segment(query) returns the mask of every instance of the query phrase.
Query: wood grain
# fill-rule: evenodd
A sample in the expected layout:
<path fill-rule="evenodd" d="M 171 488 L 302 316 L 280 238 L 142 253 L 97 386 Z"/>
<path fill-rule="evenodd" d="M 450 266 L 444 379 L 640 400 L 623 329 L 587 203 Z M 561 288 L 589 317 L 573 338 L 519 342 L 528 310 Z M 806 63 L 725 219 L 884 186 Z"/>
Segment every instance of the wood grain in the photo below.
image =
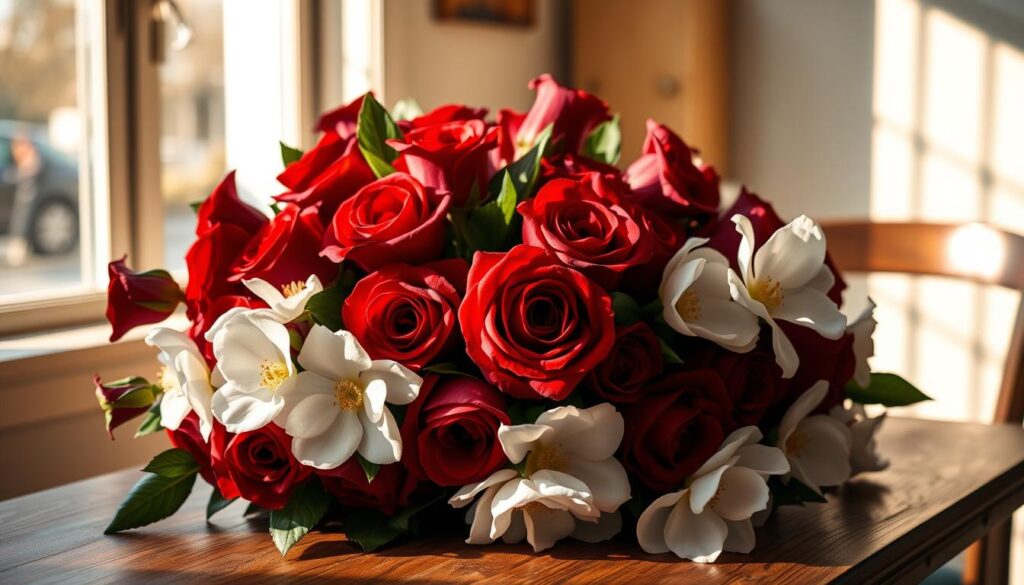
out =
<path fill-rule="evenodd" d="M 311 534 L 282 559 L 270 543 L 265 522 L 242 519 L 242 504 L 235 504 L 207 525 L 203 509 L 210 489 L 202 484 L 175 517 L 131 533 L 113 536 L 100 535 L 117 505 L 140 473 L 123 471 L 0 503 L 0 583 L 101 583 L 144 582 L 150 585 L 188 581 L 242 581 L 256 583 L 344 581 L 350 583 L 620 583 L 727 583 L 768 581 L 778 583 L 916 583 L 988 529 L 1006 518 L 1024 502 L 1024 429 L 1011 425 L 992 426 L 891 418 L 883 428 L 882 447 L 893 463 L 887 471 L 857 478 L 820 505 L 782 508 L 758 533 L 758 547 L 753 555 L 726 555 L 715 565 L 698 565 L 666 555 L 646 555 L 627 539 L 597 546 L 567 541 L 541 554 L 532 554 L 525 545 L 474 547 L 453 539 L 408 542 L 373 554 L 361 554 L 337 532 Z"/>

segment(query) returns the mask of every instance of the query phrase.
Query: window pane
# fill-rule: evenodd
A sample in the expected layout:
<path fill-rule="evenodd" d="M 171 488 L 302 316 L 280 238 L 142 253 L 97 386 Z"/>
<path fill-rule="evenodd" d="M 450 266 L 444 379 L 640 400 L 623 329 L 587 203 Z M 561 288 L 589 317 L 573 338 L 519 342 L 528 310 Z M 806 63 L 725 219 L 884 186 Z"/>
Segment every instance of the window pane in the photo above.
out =
<path fill-rule="evenodd" d="M 86 50 L 81 15 L 74 0 L 0 0 L 0 185 L 0 300 L 12 300 L 14 295 L 51 293 L 83 284 L 83 255 L 87 247 L 80 240 L 80 217 L 87 208 L 84 176 L 88 163 L 83 117 L 86 108 L 79 96 L 85 95 L 84 83 L 95 80 L 83 79 L 81 68 Z"/>

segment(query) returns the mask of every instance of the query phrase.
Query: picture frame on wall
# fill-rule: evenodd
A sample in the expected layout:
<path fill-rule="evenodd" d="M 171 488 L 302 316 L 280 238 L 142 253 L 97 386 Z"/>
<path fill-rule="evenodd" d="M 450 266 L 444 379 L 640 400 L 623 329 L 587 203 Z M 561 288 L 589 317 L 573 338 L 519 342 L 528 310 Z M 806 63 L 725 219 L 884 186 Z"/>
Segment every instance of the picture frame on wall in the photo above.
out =
<path fill-rule="evenodd" d="M 439 21 L 452 22 L 490 24 L 525 27 L 534 24 L 534 0 L 434 0 L 433 5 L 434 18 Z"/>

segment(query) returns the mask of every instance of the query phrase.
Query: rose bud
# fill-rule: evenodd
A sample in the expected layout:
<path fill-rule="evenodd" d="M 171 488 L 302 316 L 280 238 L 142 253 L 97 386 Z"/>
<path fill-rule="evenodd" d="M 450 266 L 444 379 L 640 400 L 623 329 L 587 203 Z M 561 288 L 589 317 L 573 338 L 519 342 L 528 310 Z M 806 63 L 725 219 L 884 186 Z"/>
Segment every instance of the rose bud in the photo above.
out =
<path fill-rule="evenodd" d="M 477 379 L 460 376 L 446 378 L 430 375 L 425 378 L 418 397 L 409 407 L 402 425 L 403 444 L 406 450 L 403 459 L 409 466 L 410 472 L 420 479 L 426 479 L 442 486 L 460 486 L 482 480 L 507 463 L 507 458 L 497 438 L 497 431 L 501 424 L 510 424 L 504 396 L 494 387 Z"/>
<path fill-rule="evenodd" d="M 394 360 L 413 370 L 419 370 L 431 362 L 439 355 L 451 348 L 458 339 L 457 312 L 466 283 L 468 264 L 462 259 L 450 259 L 416 267 L 405 264 L 391 264 L 361 279 L 343 303 L 342 318 L 346 328 L 354 335 L 372 358 Z"/>
<path fill-rule="evenodd" d="M 519 398 L 536 399 L 540 398 L 565 399 L 582 379 L 607 356 L 614 342 L 614 317 L 610 298 L 601 287 L 576 270 L 560 264 L 555 256 L 543 249 L 519 244 L 506 253 L 476 252 L 469 274 L 467 292 L 459 311 L 459 319 L 468 354 L 481 370 L 487 380 L 506 393 Z"/>
<path fill-rule="evenodd" d="M 719 177 L 711 166 L 699 166 L 694 157 L 695 152 L 668 128 L 648 119 L 647 124 L 648 133 L 643 146 L 644 154 L 626 170 L 626 179 L 639 203 L 654 210 L 677 217 L 717 217 L 719 201 Z"/>
<path fill-rule="evenodd" d="M 660 343 L 653 330 L 641 321 L 629 326 L 617 328 L 615 343 L 608 357 L 596 366 L 585 380 L 584 386 L 603 398 L 614 404 L 623 404 L 634 403 L 642 399 L 650 381 L 661 374 L 664 366 Z"/>
<path fill-rule="evenodd" d="M 410 131 L 402 140 L 389 140 L 388 144 L 402 154 L 401 161 L 412 176 L 429 188 L 452 193 L 452 205 L 459 207 L 466 205 L 475 186 L 478 194 L 487 194 L 488 180 L 492 172 L 489 155 L 498 143 L 498 128 L 490 128 L 480 120 L 450 122 L 435 126 L 430 126 Z"/>
<path fill-rule="evenodd" d="M 229 433 L 220 425 L 215 425 L 211 437 L 211 460 L 219 491 L 226 498 L 241 497 L 263 508 L 272 510 L 284 508 L 295 487 L 311 475 L 312 469 L 299 463 L 293 456 L 291 450 L 291 438 L 278 426 L 271 423 L 253 431 L 236 434 Z"/>
<path fill-rule="evenodd" d="M 561 144 L 563 152 L 576 154 L 591 130 L 601 123 L 611 118 L 607 104 L 602 100 L 582 90 L 563 87 L 548 74 L 544 74 L 530 81 L 529 88 L 536 90 L 535 102 L 523 120 L 515 136 L 516 159 L 534 146 L 538 136 L 544 131 L 546 127 L 553 124 L 552 143 Z"/>
<path fill-rule="evenodd" d="M 177 283 L 166 270 L 153 270 L 140 273 L 132 272 L 125 264 L 126 256 L 108 264 L 109 283 L 108 288 L 106 317 L 112 327 L 111 341 L 115 341 L 136 326 L 161 322 L 168 317 L 185 297 Z"/>
<path fill-rule="evenodd" d="M 397 463 L 381 466 L 371 482 L 367 480 L 366 474 L 361 465 L 354 457 L 338 467 L 330 470 L 314 470 L 325 490 L 336 497 L 343 507 L 354 508 L 372 508 L 392 517 L 399 508 L 409 505 L 411 495 L 417 484 L 401 463 Z"/>
<path fill-rule="evenodd" d="M 237 192 L 235 177 L 235 172 L 231 171 L 198 208 L 196 234 L 200 235 L 208 231 L 216 225 L 221 224 L 229 224 L 237 226 L 252 236 L 270 219 L 266 215 L 241 200 Z"/>
<path fill-rule="evenodd" d="M 618 286 L 626 270 L 646 263 L 652 257 L 653 249 L 644 232 L 626 210 L 612 199 L 600 196 L 591 183 L 603 184 L 600 175 L 592 174 L 577 180 L 556 179 L 543 186 L 534 198 L 528 199 L 518 205 L 517 210 L 523 218 L 523 243 L 549 250 L 563 263 L 578 270 L 608 290 L 613 290 Z"/>
<path fill-rule="evenodd" d="M 94 380 L 96 397 L 105 414 L 106 426 L 109 437 L 113 439 L 113 430 L 132 419 L 145 413 L 150 409 L 160 392 L 143 377 L 133 377 L 121 379 L 104 384 L 99 375 L 95 375 Z"/>
<path fill-rule="evenodd" d="M 335 281 L 338 271 L 337 266 L 319 255 L 324 232 L 323 225 L 314 209 L 300 210 L 297 206 L 288 205 L 256 234 L 234 266 L 231 281 L 259 278 L 281 289 L 295 283 L 304 283 L 310 275 L 315 275 L 325 284 Z"/>
<path fill-rule="evenodd" d="M 642 401 L 627 407 L 624 413 L 625 429 L 621 449 L 623 465 L 640 481 L 652 489 L 662 493 L 683 487 L 685 480 L 715 453 L 733 427 L 731 418 L 732 404 L 719 375 L 713 370 L 677 371 L 666 374 L 649 385 Z"/>
<path fill-rule="evenodd" d="M 407 174 L 396 172 L 369 184 L 341 205 L 332 220 L 324 238 L 321 255 L 337 263 L 347 260 L 370 272 L 391 263 L 404 262 L 417 265 L 439 259 L 442 255 L 444 245 L 445 219 L 451 198 L 448 194 L 438 195 Z"/>

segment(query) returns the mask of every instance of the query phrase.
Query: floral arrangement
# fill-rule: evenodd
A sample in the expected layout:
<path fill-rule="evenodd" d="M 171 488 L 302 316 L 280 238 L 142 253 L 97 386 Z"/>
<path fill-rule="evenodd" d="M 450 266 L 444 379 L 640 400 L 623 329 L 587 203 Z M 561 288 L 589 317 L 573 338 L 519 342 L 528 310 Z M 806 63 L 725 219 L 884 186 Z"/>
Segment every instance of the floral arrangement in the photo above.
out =
<path fill-rule="evenodd" d="M 197 207 L 197 238 L 187 254 L 188 279 L 183 291 L 167 271 L 132 272 L 123 259 L 111 263 L 108 314 L 115 341 L 133 327 L 160 322 L 183 303 L 191 326 L 184 332 L 158 326 L 145 337 L 163 366 L 155 382 L 139 377 L 95 384 L 109 432 L 137 416 L 144 417 L 136 436 L 166 430 L 173 448 L 156 456 L 114 517 L 107 533 L 144 526 L 175 513 L 199 476 L 214 487 L 207 512 L 210 517 L 238 498 L 249 501 L 251 513 L 269 513 L 270 533 L 282 554 L 319 523 L 339 521 L 348 538 L 368 551 L 407 534 L 422 535 L 432 526 L 468 524 L 468 544 L 526 541 L 538 552 L 570 537 L 593 543 L 633 532 L 644 551 L 711 563 L 724 551 L 747 553 L 755 546 L 755 527 L 775 506 L 816 501 L 856 473 L 885 468 L 874 441 L 883 416 L 868 417 L 862 405 L 899 406 L 927 398 L 896 375 L 871 373 L 873 306 L 850 323 L 840 310 L 845 283 L 829 258 L 822 228 L 805 215 L 785 224 L 769 205 L 745 189 L 728 211 L 720 214 L 719 177 L 678 135 L 652 120 L 639 158 L 621 172 L 619 120 L 597 96 L 563 87 L 546 74 L 531 82 L 537 99 L 527 114 L 502 109 L 492 123 L 483 109 L 448 104 L 424 114 L 411 102 L 400 103 L 392 117 L 370 94 L 320 117 L 316 147 L 304 153 L 282 144 L 281 192 L 263 207 L 242 202 L 231 174 Z"/>

